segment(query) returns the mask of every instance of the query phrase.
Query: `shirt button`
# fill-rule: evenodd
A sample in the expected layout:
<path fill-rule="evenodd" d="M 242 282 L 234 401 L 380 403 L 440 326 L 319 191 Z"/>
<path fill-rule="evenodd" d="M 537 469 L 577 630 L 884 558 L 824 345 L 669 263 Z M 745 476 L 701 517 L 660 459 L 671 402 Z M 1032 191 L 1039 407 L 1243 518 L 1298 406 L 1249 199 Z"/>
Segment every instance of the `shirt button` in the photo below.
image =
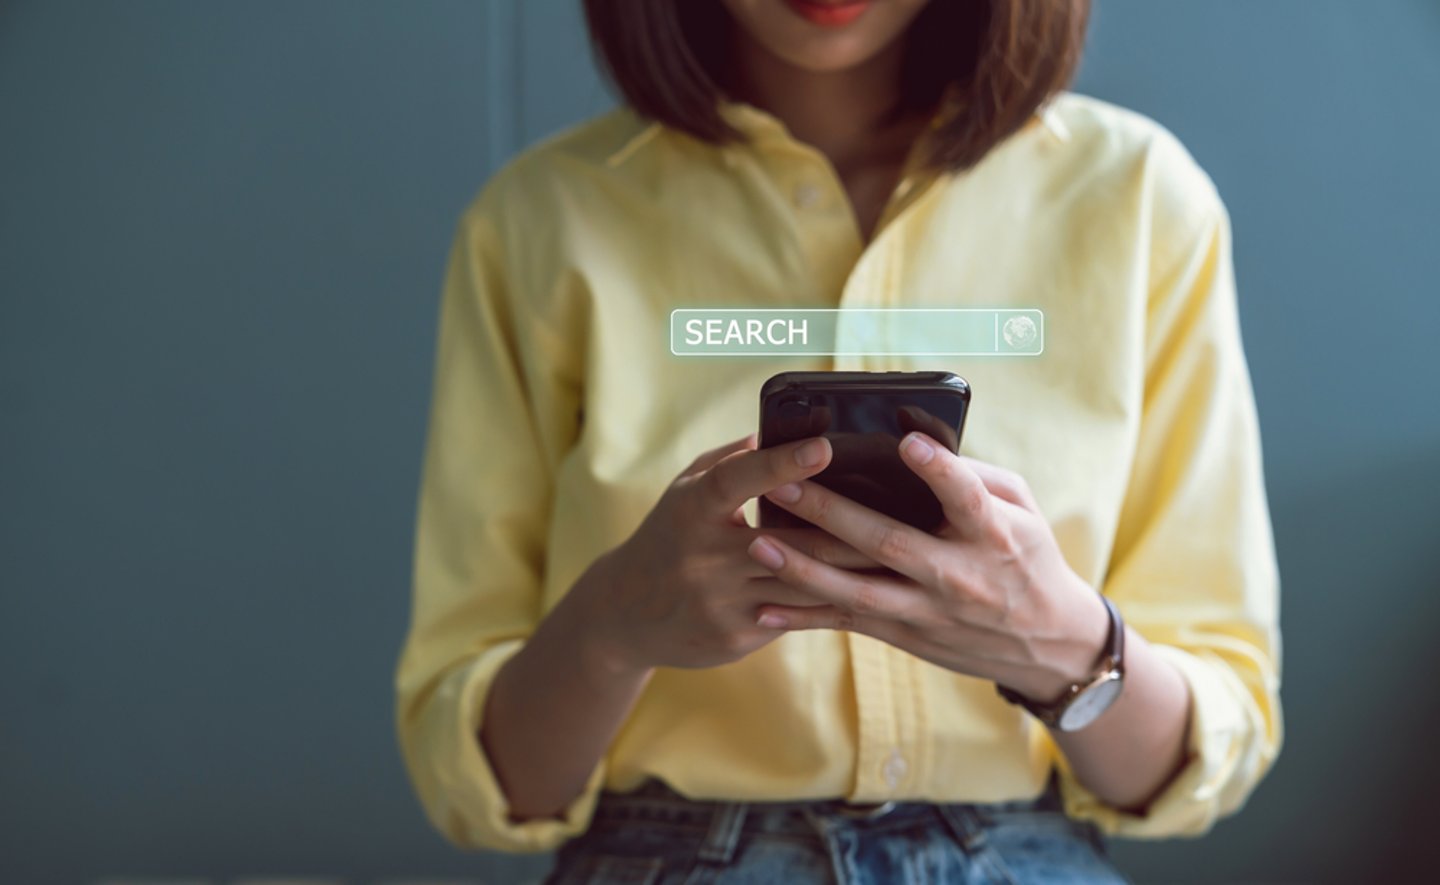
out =
<path fill-rule="evenodd" d="M 794 188 L 793 198 L 796 207 L 803 210 L 811 209 L 819 206 L 823 195 L 819 186 L 812 182 L 803 182 Z"/>
<path fill-rule="evenodd" d="M 908 765 L 897 749 L 892 749 L 882 767 L 882 774 L 887 785 L 893 790 L 903 780 L 908 770 Z"/>

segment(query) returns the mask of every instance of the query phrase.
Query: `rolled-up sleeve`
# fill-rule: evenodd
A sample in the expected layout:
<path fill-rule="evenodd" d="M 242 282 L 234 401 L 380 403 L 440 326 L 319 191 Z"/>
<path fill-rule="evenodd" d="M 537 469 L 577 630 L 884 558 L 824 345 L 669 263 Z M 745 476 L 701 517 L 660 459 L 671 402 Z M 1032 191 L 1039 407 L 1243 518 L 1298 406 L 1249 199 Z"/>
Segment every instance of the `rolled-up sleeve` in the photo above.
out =
<path fill-rule="evenodd" d="M 579 422 L 575 385 L 557 376 L 555 364 L 524 338 L 535 318 L 524 315 L 525 301 L 511 292 L 496 216 L 484 193 L 462 217 L 451 250 L 441 298 L 432 394 L 416 515 L 410 627 L 394 674 L 396 726 L 404 764 L 428 819 L 458 848 L 529 852 L 549 851 L 587 827 L 605 775 L 605 759 L 598 761 L 583 791 L 555 818 L 511 821 L 507 801 L 478 737 L 488 692 L 500 667 L 523 646 L 541 618 L 541 582 L 555 466 L 573 440 Z"/>
<path fill-rule="evenodd" d="M 1074 817 L 1093 820 L 1108 834 L 1142 838 L 1202 835 L 1219 819 L 1240 809 L 1274 762 L 1283 740 L 1280 701 L 1279 578 L 1263 477 L 1260 438 L 1252 387 L 1238 325 L 1229 215 L 1217 194 L 1207 188 L 1189 224 L 1155 248 L 1171 253 L 1152 280 L 1146 320 L 1144 399 L 1133 468 L 1103 589 L 1127 619 L 1186 680 L 1191 698 L 1188 756 L 1181 770 L 1141 814 L 1111 807 L 1079 783 L 1060 752 L 1055 754 L 1066 811 Z"/>

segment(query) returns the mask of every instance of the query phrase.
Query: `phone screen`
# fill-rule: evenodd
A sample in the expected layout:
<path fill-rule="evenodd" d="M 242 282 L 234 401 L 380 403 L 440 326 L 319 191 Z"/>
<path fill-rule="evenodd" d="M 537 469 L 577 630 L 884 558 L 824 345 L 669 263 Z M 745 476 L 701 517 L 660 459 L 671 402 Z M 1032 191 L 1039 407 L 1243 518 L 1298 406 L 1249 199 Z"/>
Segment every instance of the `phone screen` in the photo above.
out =
<path fill-rule="evenodd" d="M 941 506 L 927 485 L 899 458 L 898 443 L 910 431 L 924 432 L 952 451 L 957 451 L 969 399 L 952 391 L 928 389 L 907 390 L 893 385 L 884 390 L 819 386 L 785 389 L 762 402 L 760 445 L 766 447 L 818 435 L 829 438 L 834 454 L 830 465 L 812 480 L 863 505 L 930 532 L 944 520 Z M 759 505 L 762 526 L 792 526 L 808 524 L 761 497 Z"/>

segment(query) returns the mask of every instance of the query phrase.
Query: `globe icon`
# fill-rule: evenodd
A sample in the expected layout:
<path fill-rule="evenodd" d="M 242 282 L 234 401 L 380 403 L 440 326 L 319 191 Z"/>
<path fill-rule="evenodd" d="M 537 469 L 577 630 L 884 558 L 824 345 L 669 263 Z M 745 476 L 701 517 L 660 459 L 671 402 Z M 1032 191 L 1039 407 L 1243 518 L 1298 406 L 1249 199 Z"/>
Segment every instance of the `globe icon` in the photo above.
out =
<path fill-rule="evenodd" d="M 1021 349 L 1031 347 L 1037 336 L 1037 328 L 1035 323 L 1030 317 L 1021 315 L 1012 317 L 1005 321 L 1002 328 L 1002 334 L 1007 344 L 1012 348 Z"/>

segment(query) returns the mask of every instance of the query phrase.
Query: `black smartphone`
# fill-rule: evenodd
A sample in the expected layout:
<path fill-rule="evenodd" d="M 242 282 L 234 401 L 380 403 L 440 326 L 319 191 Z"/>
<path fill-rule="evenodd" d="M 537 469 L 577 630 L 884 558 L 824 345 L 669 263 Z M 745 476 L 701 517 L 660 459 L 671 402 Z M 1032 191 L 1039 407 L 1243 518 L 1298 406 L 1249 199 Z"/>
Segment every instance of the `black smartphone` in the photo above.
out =
<path fill-rule="evenodd" d="M 774 375 L 761 387 L 759 447 L 764 448 L 814 436 L 826 436 L 833 446 L 832 462 L 812 480 L 863 505 L 928 532 L 937 529 L 944 519 L 941 504 L 925 483 L 899 458 L 898 441 L 911 431 L 922 431 L 953 452 L 958 452 L 972 391 L 966 380 L 950 372 L 786 372 Z M 809 526 L 762 496 L 758 501 L 761 527 Z"/>

